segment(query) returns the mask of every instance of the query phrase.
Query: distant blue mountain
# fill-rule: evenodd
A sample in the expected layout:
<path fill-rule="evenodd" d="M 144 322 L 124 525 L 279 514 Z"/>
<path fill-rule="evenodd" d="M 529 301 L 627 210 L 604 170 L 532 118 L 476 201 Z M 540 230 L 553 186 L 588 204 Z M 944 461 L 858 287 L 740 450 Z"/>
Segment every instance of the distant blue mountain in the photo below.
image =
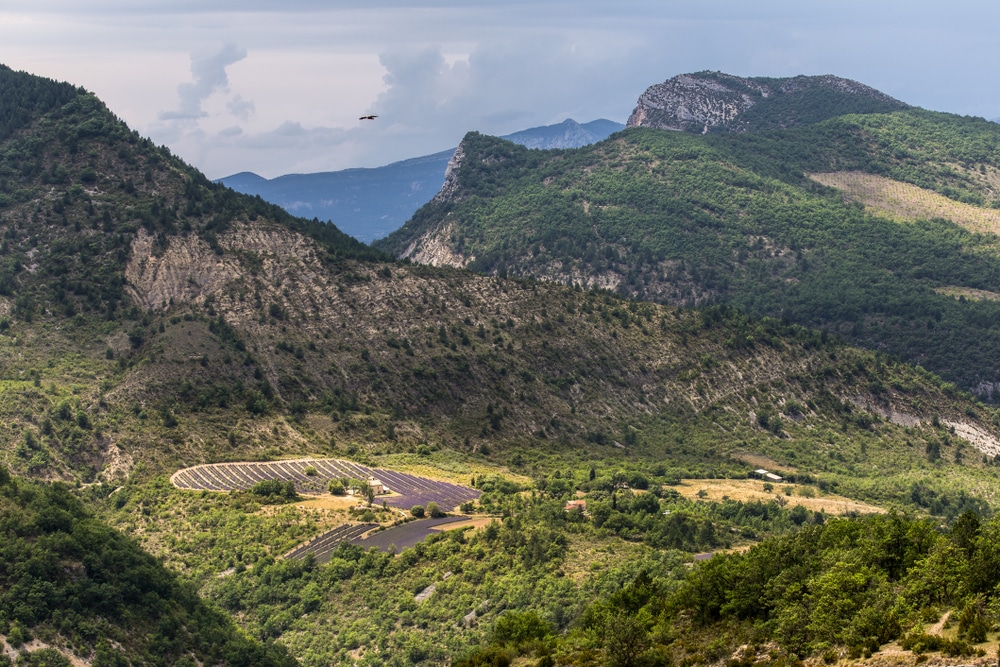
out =
<path fill-rule="evenodd" d="M 454 149 L 410 159 L 375 168 L 360 168 L 310 174 L 291 174 L 267 179 L 251 172 L 242 172 L 218 180 L 238 192 L 256 195 L 298 216 L 333 222 L 341 230 L 367 243 L 387 235 L 403 225 L 417 209 L 432 199 L 443 185 L 445 169 Z M 558 124 L 527 129 L 502 137 L 530 148 L 547 149 L 580 147 L 599 141 L 624 128 L 623 124 L 603 119 L 581 124 L 569 119 Z"/>

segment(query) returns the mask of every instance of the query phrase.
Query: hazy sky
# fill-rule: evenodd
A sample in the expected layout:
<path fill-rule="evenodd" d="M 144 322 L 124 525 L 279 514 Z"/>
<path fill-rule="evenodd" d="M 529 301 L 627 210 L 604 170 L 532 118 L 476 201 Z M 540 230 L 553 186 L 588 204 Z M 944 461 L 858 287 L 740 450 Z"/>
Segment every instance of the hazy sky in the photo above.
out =
<path fill-rule="evenodd" d="M 0 64 L 83 86 L 97 94 L 128 124 L 216 178 L 245 170 L 268 176 L 380 165 L 453 147 L 470 130 L 502 134 L 572 118 L 582 122 L 604 117 L 624 123 L 644 88 L 686 71 L 715 70 L 746 76 L 833 74 L 861 81 L 906 102 L 934 110 L 993 118 L 999 116 L 1000 4 L 994 0 L 836 0 L 530 0 L 348 1 L 328 0 L 4 0 L 0 5 Z M 374 122 L 356 120 L 368 113 L 380 114 Z"/>

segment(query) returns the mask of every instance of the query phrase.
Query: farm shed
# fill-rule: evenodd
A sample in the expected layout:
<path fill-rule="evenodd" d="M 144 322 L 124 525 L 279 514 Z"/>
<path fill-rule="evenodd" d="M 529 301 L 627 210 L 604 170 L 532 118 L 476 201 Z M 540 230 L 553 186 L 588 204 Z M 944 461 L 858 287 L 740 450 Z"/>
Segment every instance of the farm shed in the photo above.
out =
<path fill-rule="evenodd" d="M 771 472 L 764 469 L 758 469 L 753 471 L 755 476 L 766 481 L 773 482 L 783 482 L 784 478 L 776 474 Z"/>

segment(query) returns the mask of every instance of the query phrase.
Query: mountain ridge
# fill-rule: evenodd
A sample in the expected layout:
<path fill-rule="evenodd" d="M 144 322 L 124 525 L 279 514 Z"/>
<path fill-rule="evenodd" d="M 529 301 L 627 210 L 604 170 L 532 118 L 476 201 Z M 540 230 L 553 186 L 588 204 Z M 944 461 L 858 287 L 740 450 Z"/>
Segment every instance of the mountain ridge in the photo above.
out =
<path fill-rule="evenodd" d="M 330 220 L 346 233 L 365 242 L 370 242 L 396 230 L 422 205 L 431 199 L 443 184 L 447 165 L 455 149 L 450 149 L 428 155 L 411 158 L 375 168 L 354 168 L 337 171 L 308 174 L 289 174 L 267 179 L 251 172 L 243 172 L 222 178 L 217 181 L 240 192 L 255 195 L 283 207 L 291 214 Z M 557 124 L 526 129 L 506 136 L 510 140 L 532 148 L 542 149 L 578 147 L 603 139 L 624 127 L 619 123 L 601 119 L 582 124 L 570 119 Z"/>
<path fill-rule="evenodd" d="M 1000 160 L 996 123 L 909 108 L 889 113 L 850 114 L 781 130 L 697 133 L 633 127 L 598 144 L 548 157 L 478 134 L 467 135 L 447 187 L 402 228 L 373 246 L 413 261 L 459 266 L 494 275 L 512 275 L 615 290 L 626 296 L 689 305 L 725 302 L 761 315 L 789 318 L 811 327 L 829 328 L 857 343 L 896 353 L 988 396 L 1000 377 L 1000 367 L 990 361 L 1000 342 L 986 324 L 997 315 L 989 302 L 943 298 L 964 288 L 997 292 L 1000 269 L 993 241 L 981 225 L 971 231 L 935 215 L 906 224 L 880 210 L 863 209 L 843 193 L 820 186 L 809 174 L 861 171 L 914 186 L 968 207 L 995 207 L 1000 200 Z M 977 344 L 956 354 L 947 338 L 972 335 Z"/>
<path fill-rule="evenodd" d="M 2 370 L 13 379 L 25 372 L 42 384 L 62 377 L 51 394 L 35 393 L 29 382 L 9 408 L 14 431 L 4 437 L 16 470 L 58 475 L 127 471 L 138 462 L 218 459 L 220 442 L 244 443 L 234 451 L 260 452 L 274 446 L 328 448 L 328 441 L 364 433 L 391 450 L 430 436 L 459 450 L 502 449 L 517 442 L 566 443 L 592 438 L 605 443 L 625 420 L 642 419 L 660 404 L 672 415 L 700 415 L 713 401 L 736 400 L 742 415 L 751 411 L 735 387 L 749 388 L 761 372 L 798 373 L 802 362 L 776 363 L 782 349 L 800 349 L 807 356 L 820 335 L 773 322 L 753 322 L 734 312 L 703 315 L 555 285 L 519 282 L 415 265 L 396 265 L 329 225 L 292 218 L 278 208 L 211 183 L 172 156 L 130 133 L 94 97 L 83 94 L 57 113 L 39 119 L 32 134 L 0 145 L 7 177 L 0 221 L 6 227 L 0 300 L 7 315 L 2 341 L 11 352 L 30 340 L 35 362 L 19 362 L 11 355 Z M 257 431 L 253 419 L 278 419 L 289 410 L 298 415 L 316 412 L 325 426 L 287 440 Z M 60 416 L 53 431 L 17 416 L 20 410 L 63 415 L 62 405 L 98 430 L 75 429 Z M 723 366 L 706 360 L 689 369 L 686 350 L 703 330 L 711 335 L 699 344 L 706 356 L 730 358 Z M 50 166 L 38 169 L 19 159 L 28 146 L 42 145 Z M 101 383 L 70 393 L 77 362 Z M 174 442 L 176 426 L 145 428 L 151 412 L 164 424 L 186 423 L 190 435 Z M 541 161 L 569 154 L 533 151 L 505 142 L 517 154 Z M 216 423 L 229 409 L 248 421 L 238 429 Z M 77 350 L 49 368 L 44 349 Z M 662 438 L 653 420 L 649 438 Z M 868 394 L 859 386 L 842 395 Z M 386 440 L 388 430 L 408 436 Z"/>

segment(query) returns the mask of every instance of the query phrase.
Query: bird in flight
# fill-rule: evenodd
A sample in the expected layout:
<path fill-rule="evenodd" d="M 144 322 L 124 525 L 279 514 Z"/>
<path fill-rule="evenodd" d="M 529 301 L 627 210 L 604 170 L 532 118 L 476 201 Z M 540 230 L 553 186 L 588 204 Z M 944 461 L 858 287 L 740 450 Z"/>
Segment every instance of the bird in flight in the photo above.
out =
<path fill-rule="evenodd" d="M 364 115 L 360 117 L 359 116 L 359 120 L 373 120 L 379 116 L 376 115 Z"/>

